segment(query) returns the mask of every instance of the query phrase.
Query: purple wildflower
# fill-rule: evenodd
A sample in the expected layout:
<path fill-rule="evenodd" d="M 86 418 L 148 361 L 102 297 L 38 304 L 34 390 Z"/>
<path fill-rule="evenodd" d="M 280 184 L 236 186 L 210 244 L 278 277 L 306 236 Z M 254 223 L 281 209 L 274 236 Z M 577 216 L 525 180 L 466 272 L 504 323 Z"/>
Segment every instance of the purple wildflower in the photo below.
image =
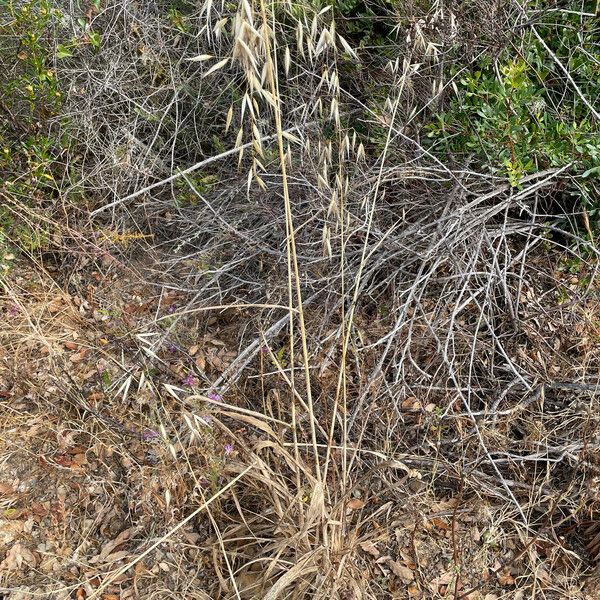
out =
<path fill-rule="evenodd" d="M 142 436 L 144 440 L 150 440 L 159 437 L 159 433 L 153 430 L 144 430 Z"/>
<path fill-rule="evenodd" d="M 175 313 L 177 309 L 176 305 L 172 304 L 167 307 L 167 313 L 171 314 Z"/>
<path fill-rule="evenodd" d="M 177 350 L 177 346 L 174 344 L 170 344 L 167 346 L 167 350 L 172 353 L 175 353 Z"/>
<path fill-rule="evenodd" d="M 11 317 L 14 317 L 18 315 L 20 311 L 18 305 L 11 303 L 8 308 L 8 312 Z"/>
<path fill-rule="evenodd" d="M 205 415 L 201 417 L 202 421 L 207 425 L 210 425 L 212 422 L 212 417 L 209 415 Z"/>
<path fill-rule="evenodd" d="M 196 381 L 194 377 L 192 372 L 188 372 L 190 373 L 184 378 L 183 383 L 183 384 L 187 386 L 192 387 L 195 385 Z"/>
<path fill-rule="evenodd" d="M 220 395 L 214 392 L 211 392 L 207 394 L 207 398 L 211 400 L 216 402 L 220 402 L 222 399 Z"/>
<path fill-rule="evenodd" d="M 225 455 L 229 456 L 230 455 L 233 453 L 233 445 L 228 443 L 229 444 L 225 444 L 224 449 Z"/>

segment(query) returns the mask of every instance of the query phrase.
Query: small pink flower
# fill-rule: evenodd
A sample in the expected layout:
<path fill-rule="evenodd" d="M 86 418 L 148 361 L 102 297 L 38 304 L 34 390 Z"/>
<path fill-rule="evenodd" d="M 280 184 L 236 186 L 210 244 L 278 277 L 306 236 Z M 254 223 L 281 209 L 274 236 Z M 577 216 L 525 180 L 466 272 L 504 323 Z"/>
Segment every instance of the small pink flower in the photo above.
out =
<path fill-rule="evenodd" d="M 210 425 L 212 422 L 212 418 L 210 415 L 206 415 L 201 417 L 202 421 L 207 425 Z"/>
<path fill-rule="evenodd" d="M 233 452 L 233 445 L 228 443 L 224 447 L 224 451 L 226 456 L 230 456 Z"/>
<path fill-rule="evenodd" d="M 146 440 L 150 440 L 159 437 L 159 433 L 153 430 L 145 430 L 142 435 L 143 439 Z"/>
<path fill-rule="evenodd" d="M 192 387 L 195 385 L 196 381 L 194 377 L 192 372 L 191 372 L 183 379 L 183 384 L 187 386 Z"/>
<path fill-rule="evenodd" d="M 220 402 L 222 399 L 220 395 L 214 392 L 211 392 L 207 394 L 207 398 L 208 398 L 213 401 L 218 402 Z"/>

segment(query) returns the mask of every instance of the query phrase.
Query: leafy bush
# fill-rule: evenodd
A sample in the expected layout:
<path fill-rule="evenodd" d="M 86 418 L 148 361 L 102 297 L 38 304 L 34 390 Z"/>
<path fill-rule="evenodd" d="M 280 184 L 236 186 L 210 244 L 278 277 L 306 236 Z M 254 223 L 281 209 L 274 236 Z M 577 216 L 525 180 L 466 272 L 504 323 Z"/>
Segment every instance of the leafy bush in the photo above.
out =
<path fill-rule="evenodd" d="M 62 142 L 50 133 L 50 121 L 60 110 L 63 95 L 53 67 L 55 46 L 54 31 L 61 14 L 50 0 L 28 0 L 22 3 L 11 0 L 0 0 L 0 113 L 4 114 L 0 121 L 0 174 L 10 203 L 4 204 L 0 211 L 0 227 L 5 248 L 9 241 L 29 251 L 40 248 L 47 238 L 45 228 L 29 209 L 52 195 L 56 188 L 55 171 L 57 157 L 61 151 Z"/>
<path fill-rule="evenodd" d="M 448 151 L 458 157 L 474 153 L 491 172 L 506 174 L 512 185 L 517 186 L 522 176 L 541 168 L 559 167 L 573 161 L 576 170 L 592 169 L 600 157 L 600 140 L 598 125 L 586 117 L 569 119 L 550 110 L 547 89 L 532 77 L 532 70 L 523 59 L 514 59 L 498 66 L 499 77 L 489 65 L 461 78 L 457 87 L 457 96 L 447 111 L 438 115 L 435 122 L 427 126 L 429 137 L 434 139 Z"/>
<path fill-rule="evenodd" d="M 496 56 L 486 53 L 465 71 L 463 65 L 454 65 L 448 74 L 453 80 L 454 96 L 426 128 L 431 147 L 440 156 L 449 154 L 459 161 L 471 157 L 482 168 L 490 173 L 508 178 L 512 186 L 517 186 L 524 175 L 543 169 L 558 168 L 570 164 L 569 192 L 585 203 L 591 215 L 595 215 L 600 207 L 597 200 L 593 200 L 597 177 L 600 173 L 600 125 L 590 106 L 599 106 L 600 56 L 597 43 L 600 27 L 591 13 L 537 7 L 546 4 L 529 2 L 534 30 L 513 39 L 513 45 Z"/>

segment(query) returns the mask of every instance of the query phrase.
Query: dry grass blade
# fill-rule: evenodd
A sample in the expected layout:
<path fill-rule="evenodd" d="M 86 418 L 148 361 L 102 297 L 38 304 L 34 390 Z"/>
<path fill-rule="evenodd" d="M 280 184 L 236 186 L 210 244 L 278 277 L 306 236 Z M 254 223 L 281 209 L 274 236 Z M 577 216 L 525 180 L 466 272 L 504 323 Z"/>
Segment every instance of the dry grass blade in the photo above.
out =
<path fill-rule="evenodd" d="M 276 600 L 281 597 L 281 594 L 289 587 L 296 584 L 298 580 L 317 571 L 317 566 L 309 564 L 312 559 L 312 555 L 302 559 L 284 574 L 270 590 L 264 595 L 264 600 Z"/>

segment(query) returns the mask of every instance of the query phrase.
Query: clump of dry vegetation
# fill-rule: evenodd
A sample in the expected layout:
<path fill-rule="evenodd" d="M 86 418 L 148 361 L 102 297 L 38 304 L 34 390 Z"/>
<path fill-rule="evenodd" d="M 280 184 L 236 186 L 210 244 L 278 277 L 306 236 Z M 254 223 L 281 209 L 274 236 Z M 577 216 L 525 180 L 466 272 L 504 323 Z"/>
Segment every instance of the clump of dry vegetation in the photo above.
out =
<path fill-rule="evenodd" d="M 372 598 L 596 598 L 600 548 L 598 440 L 600 362 L 597 269 L 598 85 L 595 7 L 547 2 L 419 2 L 304 4 L 242 0 L 238 2 L 0 0 L 0 109 L 1 113 L 0 304 L 0 589 L 5 599 L 33 598 L 363 599 Z"/>

